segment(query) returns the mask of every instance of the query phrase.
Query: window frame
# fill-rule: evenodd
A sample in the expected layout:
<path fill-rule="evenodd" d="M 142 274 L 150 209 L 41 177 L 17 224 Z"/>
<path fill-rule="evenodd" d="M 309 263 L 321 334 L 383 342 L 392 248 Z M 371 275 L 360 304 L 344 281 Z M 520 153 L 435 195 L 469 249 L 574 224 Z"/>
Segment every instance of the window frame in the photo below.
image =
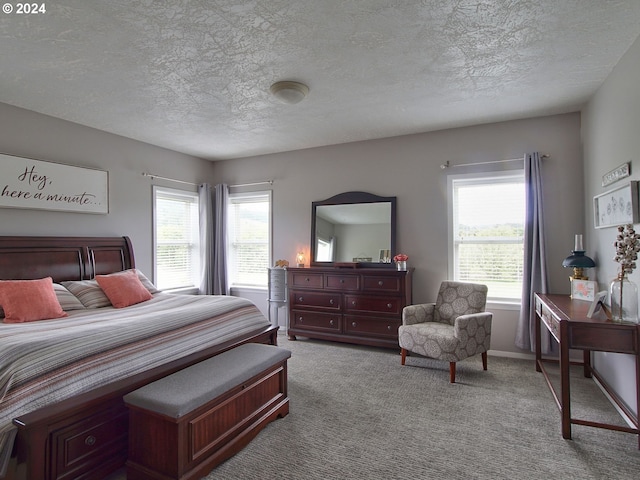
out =
<path fill-rule="evenodd" d="M 509 183 L 510 180 L 517 179 L 525 183 L 525 176 L 523 168 L 500 171 L 489 171 L 463 174 L 449 175 L 447 179 L 447 185 L 448 225 L 447 229 L 448 235 L 448 278 L 456 280 L 458 277 L 456 258 L 455 227 L 456 223 L 454 207 L 454 188 L 456 182 L 464 182 L 469 185 L 478 184 L 489 184 L 492 179 L 497 183 Z M 521 297 L 516 298 L 508 297 L 497 297 L 491 295 L 491 290 L 488 291 L 487 302 L 509 308 L 518 309 L 521 303 Z M 526 229 L 526 212 L 523 210 L 523 224 Z M 526 196 L 526 183 L 524 186 Z"/>
<path fill-rule="evenodd" d="M 165 291 L 182 292 L 197 292 L 199 289 L 199 280 L 201 276 L 200 254 L 199 215 L 199 196 L 197 191 L 172 188 L 153 184 L 152 189 L 153 225 L 153 274 L 154 282 L 159 290 Z M 195 235 L 195 243 L 192 249 L 194 250 L 197 263 L 195 269 L 192 273 L 193 285 L 187 285 L 169 288 L 163 288 L 158 283 L 159 279 L 158 270 L 158 222 L 157 202 L 159 192 L 176 197 L 185 197 L 195 200 L 196 207 L 197 235 Z M 192 271 L 194 266 L 192 264 Z"/>
<path fill-rule="evenodd" d="M 268 271 L 265 267 L 264 278 L 264 284 L 233 283 L 235 280 L 231 274 L 232 264 L 232 245 L 233 241 L 231 233 L 231 218 L 229 211 L 234 203 L 234 199 L 240 198 L 244 199 L 257 198 L 265 198 L 268 206 L 268 217 L 267 224 L 268 228 L 267 241 L 268 243 L 267 248 L 268 256 L 266 268 L 272 265 L 273 251 L 273 190 L 260 190 L 258 191 L 230 192 L 228 196 L 227 227 L 227 266 L 229 286 L 231 289 L 238 290 L 243 289 L 268 290 Z"/>

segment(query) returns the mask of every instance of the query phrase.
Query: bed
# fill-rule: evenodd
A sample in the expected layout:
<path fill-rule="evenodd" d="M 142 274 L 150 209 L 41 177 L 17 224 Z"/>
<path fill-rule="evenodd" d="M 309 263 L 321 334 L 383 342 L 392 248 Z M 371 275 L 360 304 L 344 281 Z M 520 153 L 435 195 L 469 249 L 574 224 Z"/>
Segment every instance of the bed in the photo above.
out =
<path fill-rule="evenodd" d="M 152 295 L 149 300 L 123 308 L 108 306 L 67 311 L 64 318 L 14 324 L 0 323 L 0 461 L 4 458 L 5 480 L 72 479 L 103 478 L 126 462 L 128 430 L 127 411 L 122 400 L 123 395 L 145 384 L 244 343 L 251 342 L 276 344 L 277 327 L 272 326 L 252 303 L 235 297 L 175 295 L 155 291 L 152 285 L 147 284 Z M 29 280 L 51 277 L 54 283 L 73 286 L 100 275 L 114 274 L 135 269 L 134 252 L 128 237 L 0 237 L 0 280 Z"/>

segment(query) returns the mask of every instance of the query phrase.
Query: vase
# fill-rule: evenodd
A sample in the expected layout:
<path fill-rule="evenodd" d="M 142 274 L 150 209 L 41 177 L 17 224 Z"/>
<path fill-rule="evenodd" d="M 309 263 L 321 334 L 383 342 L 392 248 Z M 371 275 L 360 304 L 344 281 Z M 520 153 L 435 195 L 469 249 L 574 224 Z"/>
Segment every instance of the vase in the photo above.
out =
<path fill-rule="evenodd" d="M 628 279 L 625 274 L 619 274 L 617 278 L 612 281 L 609 289 L 610 297 L 612 320 L 616 322 L 627 322 L 638 323 L 638 290 L 636 284 Z"/>
<path fill-rule="evenodd" d="M 397 261 L 396 264 L 397 270 L 400 271 L 406 271 L 407 269 L 407 261 Z"/>

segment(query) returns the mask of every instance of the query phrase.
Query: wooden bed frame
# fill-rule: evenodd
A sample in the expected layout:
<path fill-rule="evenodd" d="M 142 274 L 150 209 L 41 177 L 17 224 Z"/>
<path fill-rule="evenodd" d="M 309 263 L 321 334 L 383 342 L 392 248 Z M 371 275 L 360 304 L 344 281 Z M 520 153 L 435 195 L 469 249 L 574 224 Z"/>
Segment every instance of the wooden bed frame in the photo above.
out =
<path fill-rule="evenodd" d="M 128 433 L 127 410 L 122 400 L 123 395 L 169 374 L 244 343 L 277 344 L 277 326 L 267 326 L 250 334 L 207 349 L 142 373 L 48 406 L 14 419 L 18 431 L 7 475 L 5 480 L 101 479 L 124 465 L 127 457 Z M 13 237 L 0 237 L 0 279 L 35 279 L 51 276 L 54 282 L 91 279 L 97 274 L 106 274 L 135 267 L 133 248 L 128 237 Z"/>

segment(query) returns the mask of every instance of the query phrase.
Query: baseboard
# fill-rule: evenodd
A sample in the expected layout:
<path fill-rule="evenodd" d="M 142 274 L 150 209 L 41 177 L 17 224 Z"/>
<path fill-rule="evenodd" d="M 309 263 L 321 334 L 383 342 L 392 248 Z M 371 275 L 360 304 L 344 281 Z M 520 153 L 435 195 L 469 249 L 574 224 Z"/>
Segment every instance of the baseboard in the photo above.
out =
<path fill-rule="evenodd" d="M 487 352 L 489 356 L 499 357 L 503 357 L 519 359 L 535 361 L 535 355 L 532 353 L 523 353 L 504 351 L 490 350 Z"/>
<path fill-rule="evenodd" d="M 637 428 L 637 426 L 633 420 L 614 398 L 612 396 L 609 392 L 607 387 L 597 378 L 597 372 L 592 378 L 594 382 L 613 406 L 623 419 L 627 423 L 629 427 L 633 428 Z"/>

